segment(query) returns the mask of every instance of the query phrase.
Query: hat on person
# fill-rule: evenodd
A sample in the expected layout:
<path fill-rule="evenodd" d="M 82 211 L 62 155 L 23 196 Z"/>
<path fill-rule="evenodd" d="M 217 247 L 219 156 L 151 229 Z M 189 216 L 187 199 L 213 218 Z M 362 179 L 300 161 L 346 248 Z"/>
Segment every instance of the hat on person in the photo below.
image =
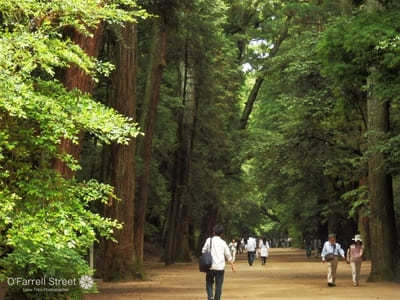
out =
<path fill-rule="evenodd" d="M 358 242 L 362 242 L 361 235 L 360 234 L 356 234 L 354 238 L 352 240 L 356 241 L 354 242 L 360 241 Z"/>
<path fill-rule="evenodd" d="M 328 238 L 336 238 L 336 234 L 332 233 L 331 232 L 328 236 Z"/>

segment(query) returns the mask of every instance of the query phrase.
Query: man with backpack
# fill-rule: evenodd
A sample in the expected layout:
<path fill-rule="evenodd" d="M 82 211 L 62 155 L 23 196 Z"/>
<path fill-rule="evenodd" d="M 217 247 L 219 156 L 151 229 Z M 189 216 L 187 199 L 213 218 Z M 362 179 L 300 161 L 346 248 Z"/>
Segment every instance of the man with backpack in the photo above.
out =
<path fill-rule="evenodd" d="M 223 225 L 216 225 L 213 229 L 213 236 L 207 239 L 202 249 L 202 253 L 210 252 L 212 259 L 212 264 L 210 270 L 207 271 L 206 276 L 206 288 L 208 300 L 220 300 L 222 292 L 222 287 L 224 279 L 225 259 L 231 264 L 232 269 L 235 273 L 235 266 L 229 249 L 227 244 L 221 237 L 224 232 Z M 215 296 L 213 289 L 214 283 L 215 281 Z"/>

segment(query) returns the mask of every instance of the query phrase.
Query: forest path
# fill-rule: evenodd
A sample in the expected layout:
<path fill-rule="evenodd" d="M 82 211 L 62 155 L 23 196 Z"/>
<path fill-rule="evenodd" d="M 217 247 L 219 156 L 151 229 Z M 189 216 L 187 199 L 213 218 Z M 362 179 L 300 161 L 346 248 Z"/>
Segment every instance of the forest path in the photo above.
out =
<path fill-rule="evenodd" d="M 362 266 L 360 287 L 352 287 L 350 266 L 343 261 L 340 262 L 338 267 L 337 286 L 333 288 L 327 287 L 326 280 L 327 267 L 318 258 L 306 259 L 304 250 L 292 249 L 270 249 L 270 256 L 265 267 L 261 265 L 258 259 L 253 267 L 248 266 L 245 255 L 239 255 L 235 274 L 227 265 L 223 289 L 222 298 L 226 300 L 237 299 L 261 300 L 270 299 L 284 299 L 303 300 L 307 299 L 330 300 L 352 300 L 359 299 L 367 300 L 371 299 L 400 300 L 400 284 L 392 283 L 367 283 L 366 279 L 370 268 L 370 262 L 364 262 Z M 101 293 L 96 295 L 87 295 L 85 300 L 170 300 L 174 299 L 187 300 L 206 300 L 205 283 L 205 275 L 199 272 L 196 264 L 178 264 L 167 267 L 160 263 L 153 263 L 148 265 L 148 272 L 150 276 L 150 281 L 138 282 L 110 283 L 101 283 L 100 288 Z"/>

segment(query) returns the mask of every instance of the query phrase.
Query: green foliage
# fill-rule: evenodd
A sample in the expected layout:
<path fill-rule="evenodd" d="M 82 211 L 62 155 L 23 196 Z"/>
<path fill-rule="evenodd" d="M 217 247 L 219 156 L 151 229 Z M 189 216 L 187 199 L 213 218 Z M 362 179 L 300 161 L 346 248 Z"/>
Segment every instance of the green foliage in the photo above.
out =
<path fill-rule="evenodd" d="M 92 274 L 85 258 L 89 247 L 101 237 L 112 238 L 113 231 L 121 228 L 121 224 L 89 211 L 89 204 L 94 201 L 112 204 L 116 199 L 112 187 L 93 181 L 77 182 L 73 179 L 64 179 L 52 169 L 52 162 L 57 158 L 62 160 L 74 171 L 81 167 L 71 155 L 57 151 L 61 139 L 68 139 L 77 144 L 79 132 L 85 131 L 105 143 L 115 142 L 125 144 L 139 133 L 137 126 L 132 120 L 97 102 L 89 95 L 76 90 L 68 91 L 56 77 L 57 71 L 74 64 L 94 80 L 99 73 L 107 75 L 113 67 L 107 63 L 103 63 L 89 56 L 69 39 L 62 37 L 66 28 L 72 28 L 86 35 L 91 35 L 92 30 L 101 22 L 121 23 L 133 21 L 138 17 L 145 17 L 147 13 L 135 7 L 135 2 L 130 0 L 108 1 L 106 6 L 94 0 L 84 1 L 2 1 L 0 3 L 1 18 L 0 25 L 0 226 L 1 233 L 0 244 L 0 280 L 4 281 L 8 277 L 38 278 L 52 276 L 58 278 L 77 278 L 85 274 Z M 74 286 L 69 293 L 82 293 L 78 286 Z M 22 289 L 20 285 L 11 290 L 17 293 Z M 25 297 L 32 298 L 39 296 L 27 293 Z M 52 296 L 43 294 L 38 297 L 44 299 Z"/>
<path fill-rule="evenodd" d="M 161 234 L 170 191 L 168 187 L 173 181 L 174 152 L 178 146 L 175 134 L 177 121 L 174 116 L 181 110 L 179 66 L 182 62 L 186 38 L 190 35 L 189 47 L 194 44 L 193 55 L 196 59 L 196 95 L 198 103 L 190 188 L 192 196 L 192 226 L 200 231 L 211 217 L 224 223 L 228 234 L 233 236 L 242 234 L 246 231 L 277 236 L 290 234 L 301 243 L 304 238 L 324 237 L 328 230 L 354 229 L 359 210 L 368 206 L 366 186 L 359 187 L 361 180 L 366 178 L 366 160 L 372 151 L 383 151 L 390 162 L 388 172 L 397 176 L 399 172 L 399 118 L 398 91 L 399 46 L 398 31 L 400 19 L 396 10 L 371 14 L 365 11 L 364 1 L 248 1 L 219 1 L 207 6 L 204 1 L 194 1 L 189 5 L 183 1 L 176 18 L 177 32 L 170 37 L 167 66 L 162 87 L 160 113 L 155 142 L 155 161 L 152 167 L 153 184 L 149 215 Z M 376 149 L 365 150 L 365 102 L 367 91 L 368 68 L 373 65 L 377 68 L 376 89 L 379 96 L 391 101 L 393 134 L 384 137 Z M 264 81 L 251 117 L 248 130 L 238 131 L 234 125 L 255 81 L 260 76 Z M 288 32 L 277 53 L 272 51 L 287 25 Z M 146 53 L 140 59 L 146 61 Z M 152 227 L 152 234 L 158 230 Z"/>
<path fill-rule="evenodd" d="M 36 278 L 41 275 L 52 276 L 63 278 L 72 278 L 86 274 L 91 274 L 84 257 L 87 253 L 86 251 L 99 236 L 111 238 L 114 229 L 118 229 L 122 226 L 115 221 L 103 218 L 89 211 L 88 206 L 90 202 L 101 199 L 107 203 L 110 197 L 115 198 L 110 187 L 93 181 L 85 183 L 71 183 L 60 178 L 48 180 L 51 182 L 41 181 L 42 187 L 31 187 L 25 192 L 29 197 L 19 199 L 14 210 L 8 210 L 6 214 L 2 214 L 2 220 L 7 220 L 11 226 L 7 231 L 7 246 L 14 250 L 1 260 L 1 265 L 4 269 L 2 276 L 16 276 L 32 278 Z M 23 200 L 27 198 L 31 201 Z"/>
<path fill-rule="evenodd" d="M 292 34 L 282 46 L 277 56 L 268 59 L 265 70 L 265 82 L 251 122 L 249 146 L 246 150 L 245 157 L 251 157 L 248 176 L 255 185 L 253 198 L 262 193 L 265 204 L 281 222 L 282 228 L 297 238 L 315 236 L 321 229 L 340 230 L 342 224 L 351 222 L 348 217 L 356 219 L 360 209 L 368 206 L 367 186 L 359 186 L 359 182 L 366 177 L 366 161 L 371 153 L 378 151 L 385 153 L 389 162 L 388 173 L 398 174 L 398 153 L 397 148 L 398 132 L 398 78 L 393 75 L 398 73 L 398 14 L 396 10 L 374 13 L 359 11 L 355 14 L 333 18 L 329 23 L 317 22 L 315 27 L 303 24 L 301 20 L 308 19 L 306 14 L 321 8 L 308 6 L 304 10 L 294 9 L 296 13 L 295 25 L 289 30 Z M 378 97 L 392 103 L 392 135 L 379 137 L 381 141 L 375 148 L 366 150 L 365 139 L 375 132 L 370 131 L 364 136 L 362 131 L 365 126 L 365 102 L 368 89 L 367 83 L 372 66 L 378 71 L 374 73 L 374 91 Z M 332 16 L 332 12 L 325 12 L 317 16 Z M 318 27 L 324 31 L 315 31 Z M 338 6 L 336 12 L 341 12 Z"/>
<path fill-rule="evenodd" d="M 319 16 L 329 16 L 334 11 L 326 12 L 322 6 L 304 6 L 300 9 L 294 4 L 293 23 L 289 29 L 291 35 L 282 45 L 277 56 L 266 58 L 265 71 L 266 77 L 256 105 L 250 125 L 250 135 L 244 155 L 251 158 L 249 162 L 248 182 L 254 184 L 254 191 L 250 197 L 256 198 L 261 196 L 262 206 L 269 208 L 269 214 L 274 219 L 266 220 L 267 224 L 277 224 L 275 219 L 279 220 L 279 232 L 294 238 L 297 243 L 301 244 L 303 240 L 322 236 L 329 226 L 333 230 L 337 230 L 348 221 L 348 212 L 351 208 L 351 199 L 341 199 L 342 194 L 353 188 L 355 179 L 361 172 L 354 168 L 359 159 L 359 126 L 362 117 L 353 106 L 348 103 L 341 93 L 337 92 L 331 81 L 323 76 L 322 65 L 316 54 L 316 46 L 319 42 L 320 34 L 316 29 L 323 26 L 320 19 L 313 22 L 316 10 L 320 12 Z M 269 226 L 271 235 L 275 231 Z"/>
<path fill-rule="evenodd" d="M 349 18 L 339 18 L 325 31 L 321 40 L 318 46 L 318 51 L 324 65 L 324 74 L 333 79 L 341 86 L 350 84 L 366 90 L 366 79 L 370 74 L 369 68 L 374 67 L 379 69 L 378 77 L 375 79 L 377 84 L 376 89 L 377 94 L 382 98 L 391 99 L 398 99 L 398 92 L 399 82 L 392 74 L 398 70 L 400 66 L 398 41 L 399 11 L 394 10 L 387 12 L 368 13 L 364 12 Z"/>

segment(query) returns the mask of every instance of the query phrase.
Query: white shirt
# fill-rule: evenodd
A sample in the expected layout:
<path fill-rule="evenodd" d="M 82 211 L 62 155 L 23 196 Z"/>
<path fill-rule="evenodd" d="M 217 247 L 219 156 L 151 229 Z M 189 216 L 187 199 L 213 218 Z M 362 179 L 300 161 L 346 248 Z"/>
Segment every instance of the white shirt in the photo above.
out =
<path fill-rule="evenodd" d="M 234 251 L 236 253 L 237 246 L 237 242 L 231 242 L 228 246 L 230 249 L 233 255 Z"/>
<path fill-rule="evenodd" d="M 325 261 L 325 256 L 328 254 L 333 254 L 337 256 L 341 256 L 344 257 L 344 251 L 341 247 L 340 244 L 336 243 L 333 245 L 328 241 L 326 241 L 323 247 L 323 249 L 321 253 L 322 260 Z"/>
<path fill-rule="evenodd" d="M 253 252 L 255 251 L 257 246 L 256 243 L 256 239 L 251 237 L 249 237 L 247 242 L 246 249 L 248 251 Z"/>
<path fill-rule="evenodd" d="M 228 261 L 232 261 L 232 257 L 229 249 L 228 246 L 224 240 L 223 240 L 218 236 L 213 236 L 212 238 L 211 249 L 212 263 L 211 270 L 224 270 L 225 268 L 225 257 Z M 210 238 L 208 238 L 205 243 L 202 249 L 202 253 L 204 253 L 210 250 Z"/>
<path fill-rule="evenodd" d="M 262 240 L 260 240 L 259 244 L 260 252 L 260 256 L 263 257 L 268 257 L 268 249 L 270 248 L 269 245 L 268 241 L 266 241 L 265 245 Z"/>

